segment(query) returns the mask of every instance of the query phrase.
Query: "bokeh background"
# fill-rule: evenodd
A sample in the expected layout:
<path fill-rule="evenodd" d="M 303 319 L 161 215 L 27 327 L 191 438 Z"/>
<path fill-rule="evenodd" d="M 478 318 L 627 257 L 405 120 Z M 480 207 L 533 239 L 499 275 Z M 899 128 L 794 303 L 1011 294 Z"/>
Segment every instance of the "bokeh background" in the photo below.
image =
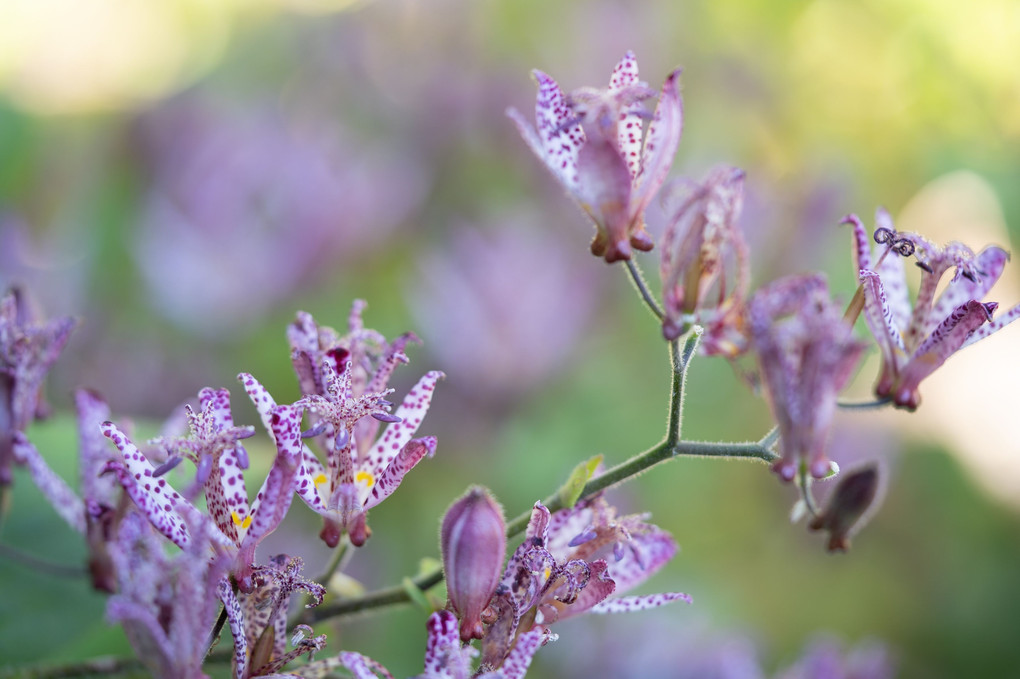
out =
<path fill-rule="evenodd" d="M 673 175 L 699 177 L 718 162 L 739 165 L 749 172 L 743 225 L 752 244 L 755 283 L 796 271 L 826 270 L 837 295 L 849 300 L 854 285 L 843 215 L 888 206 L 901 228 L 970 244 L 1008 243 L 1020 219 L 1020 6 L 1012 0 L 711 1 L 591 0 L 160 0 L 4 0 L 0 5 L 0 284 L 24 283 L 48 314 L 72 314 L 83 321 L 55 370 L 48 392 L 57 414 L 31 435 L 67 479 L 76 474 L 71 389 L 88 385 L 105 394 L 117 414 L 150 429 L 203 385 L 232 387 L 238 421 L 256 422 L 234 377 L 250 370 L 282 401 L 297 398 L 283 331 L 298 308 L 341 328 L 353 298 L 369 299 L 366 322 L 389 336 L 413 329 L 424 341 L 395 379 L 400 394 L 429 368 L 447 371 L 423 431 L 440 436 L 439 454 L 410 474 L 398 494 L 370 514 L 374 535 L 348 570 L 369 589 L 393 584 L 438 553 L 437 530 L 442 511 L 470 482 L 487 484 L 513 516 L 556 488 L 577 460 L 599 454 L 614 463 L 660 440 L 669 382 L 665 346 L 621 270 L 585 254 L 592 229 L 520 141 L 504 109 L 533 107 L 532 67 L 552 73 L 566 89 L 603 82 L 624 51 L 633 48 L 652 87 L 682 64 L 686 123 Z M 560 640 L 539 652 L 531 676 L 759 676 L 790 665 L 817 638 L 860 649 L 883 643 L 904 677 L 1015 677 L 1020 661 L 1020 438 L 1015 435 L 1020 329 L 1013 326 L 955 358 L 923 387 L 925 402 L 916 414 L 841 412 L 831 454 L 845 466 L 870 457 L 884 460 L 884 503 L 846 556 L 825 554 L 823 538 L 788 520 L 794 495 L 759 464 L 677 459 L 615 492 L 621 507 L 646 512 L 676 536 L 684 551 L 645 589 L 689 591 L 696 603 L 653 613 L 564 622 Z M 84 548 L 20 475 L 0 538 L 0 667 L 129 653 L 123 634 L 103 622 L 103 601 L 81 577 L 53 572 L 9 550 L 76 567 Z M 760 437 L 771 425 L 766 407 L 725 363 L 701 359 L 691 369 L 685 437 L 734 441 Z M 334 649 L 359 649 L 403 677 L 421 671 L 425 612 L 408 606 L 327 626 Z M 298 504 L 266 549 L 301 554 L 315 573 L 328 557 L 313 514 Z M 1020 300 L 1020 277 L 1009 271 L 991 295 L 1006 308 Z M 871 360 L 849 391 L 865 399 L 877 365 Z M 657 206 L 648 214 L 652 232 L 661 231 L 666 212 Z M 654 282 L 655 255 L 641 261 Z"/>

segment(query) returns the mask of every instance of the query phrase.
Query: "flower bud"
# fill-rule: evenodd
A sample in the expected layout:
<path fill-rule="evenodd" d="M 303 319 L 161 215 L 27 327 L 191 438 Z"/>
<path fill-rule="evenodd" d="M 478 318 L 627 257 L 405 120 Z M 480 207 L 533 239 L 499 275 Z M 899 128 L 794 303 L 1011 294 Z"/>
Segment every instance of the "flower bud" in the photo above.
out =
<path fill-rule="evenodd" d="M 505 525 L 502 511 L 487 489 L 475 486 L 449 508 L 444 517 L 441 529 L 441 548 L 450 605 L 461 621 L 460 636 L 464 642 L 483 637 L 481 617 L 499 582 L 503 570 L 506 551 Z"/>
<path fill-rule="evenodd" d="M 879 479 L 878 470 L 874 465 L 853 471 L 841 480 L 833 492 L 829 503 L 825 510 L 813 519 L 809 525 L 810 530 L 825 530 L 829 532 L 830 538 L 827 548 L 829 552 L 847 551 L 850 545 L 849 536 L 861 517 L 872 504 L 875 498 Z"/>

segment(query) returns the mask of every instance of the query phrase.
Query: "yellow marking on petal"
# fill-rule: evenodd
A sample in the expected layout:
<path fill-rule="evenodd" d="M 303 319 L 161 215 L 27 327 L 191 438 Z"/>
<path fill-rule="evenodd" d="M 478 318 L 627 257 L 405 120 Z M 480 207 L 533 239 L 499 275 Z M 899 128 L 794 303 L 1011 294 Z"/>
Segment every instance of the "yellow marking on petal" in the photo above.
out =
<path fill-rule="evenodd" d="M 240 516 L 236 511 L 231 511 L 231 518 L 234 525 L 239 527 L 242 529 L 247 529 L 251 524 L 252 520 L 252 516 L 250 515 L 247 516 L 242 520 Z"/>
<path fill-rule="evenodd" d="M 324 473 L 321 473 L 315 476 L 313 480 L 314 484 L 319 485 L 324 483 L 328 480 Z"/>
<path fill-rule="evenodd" d="M 547 566 L 544 570 L 544 576 L 547 580 L 551 575 L 551 567 Z"/>
<path fill-rule="evenodd" d="M 355 482 L 360 483 L 364 482 L 367 487 L 371 487 L 375 484 L 375 479 L 374 475 L 370 472 L 362 470 L 357 473 L 355 477 Z"/>

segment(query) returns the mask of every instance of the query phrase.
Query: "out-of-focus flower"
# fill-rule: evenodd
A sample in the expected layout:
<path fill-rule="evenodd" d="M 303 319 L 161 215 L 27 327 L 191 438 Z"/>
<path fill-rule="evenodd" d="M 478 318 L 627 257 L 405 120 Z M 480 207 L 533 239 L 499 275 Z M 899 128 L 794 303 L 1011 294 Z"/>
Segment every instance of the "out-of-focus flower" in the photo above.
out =
<path fill-rule="evenodd" d="M 505 523 L 502 510 L 485 488 L 473 487 L 449 508 L 443 518 L 440 537 L 444 570 L 450 604 L 460 620 L 461 638 L 465 642 L 483 637 L 482 615 L 501 579 L 506 553 Z"/>
<path fill-rule="evenodd" d="M 425 374 L 409 392 L 396 412 L 390 415 L 386 385 L 396 365 L 409 361 L 402 349 L 415 336 L 407 334 L 390 344 L 378 333 L 363 327 L 361 314 L 365 302 L 356 301 L 349 318 L 349 333 L 341 338 L 332 328 L 318 326 L 310 315 L 302 312 L 288 330 L 294 365 L 304 397 L 298 404 L 308 409 L 318 419 L 306 436 L 313 436 L 328 457 L 325 467 L 307 447 L 303 448 L 296 491 L 311 509 L 325 518 L 321 538 L 334 548 L 345 531 L 355 546 L 363 545 L 371 533 L 366 523 L 366 512 L 393 493 L 406 475 L 420 461 L 435 454 L 435 437 L 412 439 L 429 408 L 435 385 L 444 375 L 436 370 Z M 271 414 L 275 401 L 255 378 L 243 373 L 239 378 L 265 421 Z M 380 422 L 390 424 L 380 437 Z"/>
<path fill-rule="evenodd" d="M 844 651 L 843 645 L 834 639 L 823 638 L 815 641 L 806 648 L 801 658 L 792 666 L 777 673 L 774 679 L 891 679 L 896 675 L 895 664 L 888 651 L 883 645 L 876 642 L 863 642 L 854 647 Z"/>
<path fill-rule="evenodd" d="M 47 409 L 41 394 L 43 380 L 65 345 L 75 325 L 74 319 L 67 317 L 43 322 L 38 320 L 21 290 L 15 287 L 0 299 L 0 485 L 9 485 L 12 481 L 11 467 L 14 462 L 26 465 L 27 459 L 19 459 L 15 449 L 17 439 L 34 419 L 45 414 Z"/>
<path fill-rule="evenodd" d="M 294 406 L 273 406 L 266 409 L 264 419 L 277 447 L 276 458 L 255 500 L 249 506 L 242 471 L 247 465 L 247 454 L 236 440 L 248 433 L 248 429 L 234 427 L 230 413 L 228 391 L 206 389 L 201 392 L 202 414 L 192 418 L 193 438 L 164 444 L 181 454 L 188 449 L 198 467 L 195 484 L 204 489 L 207 505 L 215 526 L 210 532 L 211 537 L 228 550 L 232 557 L 231 570 L 243 591 L 251 591 L 255 547 L 283 521 L 293 497 L 302 455 L 301 424 L 302 409 Z M 107 463 L 106 470 L 114 472 L 127 493 L 160 533 L 185 550 L 192 540 L 181 510 L 192 504 L 171 487 L 162 476 L 168 466 L 154 467 L 132 441 L 110 421 L 102 425 L 103 434 L 113 441 L 122 454 L 121 459 Z"/>
<path fill-rule="evenodd" d="M 742 207 L 744 172 L 738 168 L 720 167 L 712 171 L 703 183 L 688 182 L 679 185 L 683 191 L 677 211 L 667 227 L 662 243 L 660 271 L 663 285 L 663 334 L 667 340 L 677 339 L 692 322 L 704 326 L 701 344 L 701 351 L 708 355 L 720 355 L 732 358 L 746 350 L 746 338 L 743 327 L 744 304 L 749 284 L 749 267 L 747 246 L 737 223 Z"/>
<path fill-rule="evenodd" d="M 826 530 L 830 537 L 827 549 L 831 552 L 839 551 L 844 552 L 849 549 L 851 532 L 859 528 L 859 521 L 874 502 L 879 484 L 878 468 L 874 464 L 863 468 L 844 473 L 833 491 L 828 504 L 822 513 L 813 518 L 809 524 L 810 530 Z"/>
<path fill-rule="evenodd" d="M 637 586 L 660 569 L 676 553 L 677 545 L 666 532 L 644 521 L 646 517 L 638 515 L 616 517 L 616 510 L 599 495 L 580 502 L 572 508 L 551 514 L 541 503 L 536 503 L 524 540 L 511 557 L 491 604 L 495 618 L 487 628 L 482 643 L 482 669 L 499 669 L 512 651 L 519 630 L 530 631 L 543 628 L 555 622 L 590 611 L 600 613 L 633 611 L 656 607 L 678 600 L 690 602 L 690 597 L 680 592 L 606 599 L 611 595 Z"/>
<path fill-rule="evenodd" d="M 632 247 L 644 251 L 652 250 L 653 243 L 645 228 L 644 213 L 671 168 L 682 130 L 682 105 L 679 90 L 679 69 L 671 73 L 664 82 L 654 114 L 645 133 L 642 119 L 648 117 L 642 103 L 655 94 L 638 76 L 638 66 L 634 53 L 628 52 L 614 69 L 608 89 L 582 88 L 565 97 L 557 82 L 541 71 L 532 71 L 539 87 L 534 127 L 514 108 L 507 111 L 529 146 L 594 222 L 597 232 L 591 246 L 592 253 L 609 263 L 630 258 Z"/>
<path fill-rule="evenodd" d="M 207 104 L 186 99 L 144 118 L 142 130 L 155 181 L 144 205 L 135 254 L 161 312 L 196 333 L 222 333 L 253 322 L 297 290 L 325 274 L 339 262 L 352 261 L 380 245 L 424 197 L 425 178 L 412 150 L 403 147 L 399 153 L 346 138 L 322 124 L 299 125 L 258 107 L 233 112 L 217 111 Z"/>
<path fill-rule="evenodd" d="M 1020 304 L 991 320 L 998 303 L 981 301 L 1002 274 L 1009 253 L 996 246 L 988 246 L 976 255 L 965 245 L 953 241 L 941 249 L 917 234 L 896 232 L 889 214 L 881 208 L 876 213 L 875 241 L 880 245 L 872 254 L 866 229 L 856 215 L 849 215 L 845 221 L 852 224 L 855 244 L 854 257 L 863 290 L 865 319 L 882 352 L 882 370 L 875 388 L 878 397 L 891 397 L 897 406 L 913 410 L 920 404 L 919 384 L 957 351 L 991 334 L 1020 317 Z M 903 264 L 899 255 L 916 257 L 921 273 L 921 283 L 916 302 L 911 310 Z M 953 278 L 936 300 L 935 293 L 940 281 L 948 269 L 955 269 Z"/>
<path fill-rule="evenodd" d="M 853 338 L 849 324 L 843 320 L 841 312 L 830 299 L 827 284 L 821 275 L 784 277 L 758 290 L 747 307 L 752 350 L 756 353 L 765 393 L 778 427 L 782 457 L 772 467 L 783 480 L 792 480 L 803 460 L 812 476 L 822 479 L 830 473 L 830 466 L 825 449 L 838 394 L 849 379 L 865 345 Z"/>
<path fill-rule="evenodd" d="M 532 389 L 565 368 L 589 320 L 597 298 L 598 283 L 572 248 L 568 248 L 555 233 L 540 234 L 528 226 L 537 220 L 524 216 L 490 230 L 462 229 L 451 238 L 450 247 L 425 257 L 410 294 L 418 323 L 429 340 L 429 347 L 451 379 L 451 384 L 469 393 L 469 401 L 502 404 Z M 527 262 L 527 275 L 520 268 Z"/>
<path fill-rule="evenodd" d="M 188 525 L 191 538 L 183 552 L 172 558 L 167 555 L 164 543 L 140 512 L 130 511 L 119 526 L 118 549 L 112 551 L 120 592 L 109 599 L 107 614 L 109 621 L 122 623 L 128 638 L 137 655 L 158 679 L 194 679 L 207 676 L 200 670 L 208 649 L 209 636 L 219 609 L 218 590 L 227 574 L 230 557 L 224 553 L 217 537 L 217 528 L 193 507 L 181 507 L 181 521 Z"/>

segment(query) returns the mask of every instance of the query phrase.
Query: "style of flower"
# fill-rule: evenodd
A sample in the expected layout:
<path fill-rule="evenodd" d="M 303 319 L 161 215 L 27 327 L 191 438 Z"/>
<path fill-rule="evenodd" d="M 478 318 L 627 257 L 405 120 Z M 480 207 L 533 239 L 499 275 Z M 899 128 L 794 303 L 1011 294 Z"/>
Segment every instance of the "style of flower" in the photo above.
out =
<path fill-rule="evenodd" d="M 746 337 L 743 327 L 744 307 L 749 285 L 748 248 L 737 223 L 742 208 L 744 171 L 731 167 L 720 167 L 713 170 L 702 183 L 688 182 L 678 185 L 683 192 L 677 209 L 663 236 L 660 271 L 663 287 L 663 335 L 668 340 L 675 340 L 694 322 L 705 328 L 700 344 L 702 353 L 732 358 L 746 350 Z"/>
<path fill-rule="evenodd" d="M 613 71 L 608 89 L 582 88 L 565 97 L 556 81 L 541 71 L 532 71 L 538 87 L 534 128 L 517 109 L 508 109 L 507 114 L 514 121 L 525 141 L 595 224 L 596 234 L 591 246 L 592 253 L 610 263 L 631 258 L 631 247 L 644 251 L 652 250 L 653 241 L 645 229 L 644 212 L 669 172 L 682 132 L 682 104 L 679 89 L 679 68 L 666 78 L 646 133 L 643 129 L 643 118 L 649 117 L 642 103 L 655 94 L 638 76 L 638 66 L 634 54 L 628 51 Z"/>
<path fill-rule="evenodd" d="M 30 423 L 47 409 L 41 395 L 43 380 L 65 345 L 76 323 L 74 319 L 65 317 L 44 322 L 37 320 L 21 290 L 15 287 L 0 298 L 0 486 L 12 484 L 12 463 L 27 464 L 27 460 L 19 459 L 15 449 L 19 433 L 23 434 Z"/>
<path fill-rule="evenodd" d="M 677 546 L 669 534 L 650 524 L 640 515 L 617 517 L 615 510 L 600 494 L 576 503 L 575 507 L 552 513 L 540 503 L 536 503 L 523 542 L 509 560 L 501 583 L 490 603 L 494 616 L 482 641 L 482 670 L 491 671 L 503 666 L 522 636 L 517 633 L 542 629 L 555 622 L 587 612 L 603 613 L 635 611 L 660 606 L 677 600 L 690 602 L 690 597 L 682 593 L 665 593 L 643 596 L 607 598 L 639 585 L 665 565 L 677 551 Z"/>
<path fill-rule="evenodd" d="M 773 470 L 785 481 L 792 481 L 803 461 L 813 478 L 825 478 L 830 472 L 830 464 L 826 456 L 826 443 L 836 407 L 836 396 L 850 378 L 865 345 L 852 338 L 850 325 L 842 319 L 842 313 L 830 299 L 827 284 L 821 274 L 784 277 L 758 290 L 749 303 L 748 318 L 751 346 L 757 357 L 763 388 L 779 430 L 781 458 L 773 464 Z"/>
<path fill-rule="evenodd" d="M 184 551 L 173 557 L 168 556 L 162 539 L 152 529 L 145 516 L 135 510 L 129 511 L 120 524 L 117 549 L 112 551 L 120 592 L 109 599 L 106 615 L 111 622 L 122 624 L 128 639 L 137 654 L 157 679 L 196 679 L 206 677 L 201 668 L 208 649 L 209 636 L 215 622 L 219 605 L 217 593 L 227 573 L 230 557 L 224 553 L 216 535 L 217 529 L 209 520 L 192 507 L 179 507 L 180 521 L 187 526 L 190 538 Z"/>
<path fill-rule="evenodd" d="M 395 414 L 388 413 L 391 404 L 383 398 L 393 391 L 385 387 L 395 366 L 408 360 L 402 348 L 415 337 L 408 333 L 389 345 L 379 333 L 363 328 L 360 315 L 365 303 L 356 301 L 351 312 L 348 335 L 341 337 L 332 329 L 317 326 L 309 314 L 300 314 L 289 330 L 293 360 L 304 396 L 297 404 L 308 409 L 315 426 L 304 436 L 313 437 L 326 453 L 327 463 L 324 467 L 307 446 L 303 448 L 296 491 L 306 504 L 325 519 L 320 537 L 333 548 L 346 531 L 353 545 L 361 547 L 370 535 L 365 513 L 394 493 L 406 474 L 423 459 L 434 455 L 437 440 L 433 437 L 413 438 L 429 408 L 436 383 L 444 376 L 438 371 L 427 372 L 409 392 Z M 261 384 L 246 373 L 238 376 L 265 421 L 275 402 Z M 383 433 L 377 434 L 382 422 L 389 424 Z"/>
<path fill-rule="evenodd" d="M 863 290 L 865 320 L 882 353 L 882 369 L 874 391 L 881 398 L 891 398 L 898 407 L 914 410 L 920 403 L 919 383 L 937 369 L 955 352 L 988 336 L 1020 317 L 1020 304 L 992 319 L 998 303 L 981 301 L 1001 275 L 1009 255 L 998 246 L 988 246 L 976 255 L 970 248 L 956 241 L 940 248 L 917 234 L 896 232 L 889 213 L 880 208 L 876 214 L 875 240 L 878 245 L 872 254 L 866 229 L 856 215 L 849 215 L 844 221 L 852 225 L 854 237 L 854 258 Z M 915 256 L 922 273 L 916 302 L 911 308 L 901 256 Z M 943 276 L 954 268 L 953 278 L 936 299 L 936 290 Z"/>
<path fill-rule="evenodd" d="M 192 458 L 198 466 L 196 482 L 204 491 L 208 508 L 216 529 L 212 533 L 213 538 L 233 555 L 231 570 L 243 592 L 253 588 L 252 572 L 255 562 L 254 553 L 258 544 L 279 525 L 289 508 L 294 492 L 302 453 L 301 424 L 302 411 L 299 407 L 282 405 L 266 409 L 263 419 L 277 446 L 277 456 L 254 501 L 249 505 L 242 471 L 247 465 L 247 454 L 237 441 L 251 434 L 250 427 L 234 427 L 227 390 L 203 389 L 200 393 L 201 412 L 191 414 L 192 438 L 162 443 L 177 454 Z M 107 463 L 106 470 L 114 472 L 125 491 L 162 534 L 182 548 L 187 548 L 191 538 L 180 508 L 192 506 L 189 500 L 174 490 L 162 475 L 169 465 L 154 466 L 128 437 L 112 421 L 102 424 L 102 433 L 115 444 L 122 454 L 121 459 Z"/>

